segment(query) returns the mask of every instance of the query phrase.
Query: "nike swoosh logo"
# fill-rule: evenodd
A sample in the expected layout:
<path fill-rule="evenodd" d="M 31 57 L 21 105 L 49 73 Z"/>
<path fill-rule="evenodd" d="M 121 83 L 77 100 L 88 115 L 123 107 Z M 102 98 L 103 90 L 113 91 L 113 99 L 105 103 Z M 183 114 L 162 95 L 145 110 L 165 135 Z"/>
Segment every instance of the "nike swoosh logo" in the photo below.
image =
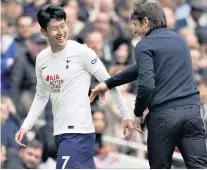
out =
<path fill-rule="evenodd" d="M 42 70 L 48 67 L 46 66 L 47 67 L 42 67 Z"/>

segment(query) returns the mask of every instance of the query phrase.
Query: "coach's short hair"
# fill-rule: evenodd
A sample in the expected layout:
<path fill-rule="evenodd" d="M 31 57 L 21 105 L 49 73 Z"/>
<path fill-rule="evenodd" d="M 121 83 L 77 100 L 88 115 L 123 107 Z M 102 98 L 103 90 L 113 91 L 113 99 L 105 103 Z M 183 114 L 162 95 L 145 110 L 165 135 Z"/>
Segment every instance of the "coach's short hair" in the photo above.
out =
<path fill-rule="evenodd" d="M 51 21 L 49 20 L 55 19 L 59 21 L 64 19 L 66 22 L 66 14 L 63 8 L 58 6 L 52 5 L 51 5 L 46 8 L 39 10 L 38 14 L 37 12 L 37 16 L 38 22 L 39 24 L 42 29 L 46 30 L 47 27 L 49 22 Z"/>
<path fill-rule="evenodd" d="M 137 20 L 142 23 L 143 19 L 146 17 L 147 17 L 150 23 L 150 29 L 161 28 L 166 28 L 167 26 L 166 17 L 164 12 L 162 8 L 159 7 L 156 3 L 148 2 L 136 6 L 136 7 L 133 11 L 131 15 L 131 20 Z"/>

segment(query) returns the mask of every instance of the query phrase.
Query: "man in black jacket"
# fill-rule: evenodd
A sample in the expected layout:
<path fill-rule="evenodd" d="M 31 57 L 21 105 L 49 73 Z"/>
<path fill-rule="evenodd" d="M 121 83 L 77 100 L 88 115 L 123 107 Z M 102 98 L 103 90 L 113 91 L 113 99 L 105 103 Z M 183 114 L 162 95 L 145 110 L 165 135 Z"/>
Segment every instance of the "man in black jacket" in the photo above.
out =
<path fill-rule="evenodd" d="M 142 36 L 142 40 L 137 44 L 135 50 L 136 64 L 132 65 L 128 68 L 95 87 L 90 97 L 92 102 L 98 93 L 101 101 L 104 99 L 104 93 L 109 89 L 132 81 L 138 79 L 138 88 L 134 112 L 138 124 L 134 125 L 141 132 L 141 123 L 144 110 L 149 109 L 149 113 L 146 118 L 146 122 L 148 129 L 148 154 L 150 166 L 152 168 L 171 168 L 173 151 L 177 145 L 184 159 L 187 168 L 207 168 L 207 156 L 205 140 L 205 131 L 200 112 L 200 103 L 199 92 L 196 86 L 193 76 L 192 63 L 189 49 L 185 41 L 178 35 L 166 28 L 166 19 L 163 10 L 154 3 L 146 3 L 137 6 L 135 10 L 132 13 L 131 18 L 135 27 L 135 32 Z"/>

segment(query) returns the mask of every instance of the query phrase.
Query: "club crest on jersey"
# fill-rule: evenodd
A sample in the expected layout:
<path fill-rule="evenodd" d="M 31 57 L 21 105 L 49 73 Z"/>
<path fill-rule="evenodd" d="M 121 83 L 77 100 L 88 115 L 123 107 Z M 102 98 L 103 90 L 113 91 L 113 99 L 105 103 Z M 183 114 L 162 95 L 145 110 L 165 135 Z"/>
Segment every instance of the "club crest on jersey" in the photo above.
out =
<path fill-rule="evenodd" d="M 61 80 L 58 74 L 54 75 L 47 75 L 45 79 L 48 83 L 49 81 L 50 87 L 51 88 L 53 93 L 60 92 L 61 86 L 62 83 L 63 85 L 64 81 L 65 80 Z"/>
<path fill-rule="evenodd" d="M 69 67 L 69 63 L 72 61 L 67 59 L 66 62 L 66 69 L 70 68 Z"/>

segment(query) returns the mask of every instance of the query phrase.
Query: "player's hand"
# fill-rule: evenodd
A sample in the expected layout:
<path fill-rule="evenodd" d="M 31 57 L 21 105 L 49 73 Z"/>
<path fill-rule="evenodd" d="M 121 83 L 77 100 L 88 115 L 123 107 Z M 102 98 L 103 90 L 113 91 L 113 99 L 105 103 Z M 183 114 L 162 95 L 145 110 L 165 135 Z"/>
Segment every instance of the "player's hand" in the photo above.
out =
<path fill-rule="evenodd" d="M 24 147 L 26 147 L 26 145 L 22 143 L 21 142 L 23 138 L 26 133 L 26 129 L 22 128 L 16 133 L 15 138 L 15 140 L 18 145 Z"/>
<path fill-rule="evenodd" d="M 131 119 L 127 119 L 122 121 L 123 131 L 123 135 L 125 136 L 125 140 L 130 140 L 131 136 L 132 138 L 133 129 L 133 127 L 134 129 L 133 124 Z M 127 131 L 128 129 L 128 133 L 127 135 Z"/>
<path fill-rule="evenodd" d="M 108 89 L 107 85 L 103 82 L 99 84 L 92 90 L 92 92 L 90 96 L 90 102 L 92 103 L 98 94 L 99 97 L 99 100 L 101 104 L 105 99 L 105 93 Z"/>
<path fill-rule="evenodd" d="M 144 116 L 138 117 L 135 116 L 134 121 L 134 126 L 138 133 L 139 131 L 140 135 L 143 131 L 142 130 L 141 124 L 144 124 Z"/>

